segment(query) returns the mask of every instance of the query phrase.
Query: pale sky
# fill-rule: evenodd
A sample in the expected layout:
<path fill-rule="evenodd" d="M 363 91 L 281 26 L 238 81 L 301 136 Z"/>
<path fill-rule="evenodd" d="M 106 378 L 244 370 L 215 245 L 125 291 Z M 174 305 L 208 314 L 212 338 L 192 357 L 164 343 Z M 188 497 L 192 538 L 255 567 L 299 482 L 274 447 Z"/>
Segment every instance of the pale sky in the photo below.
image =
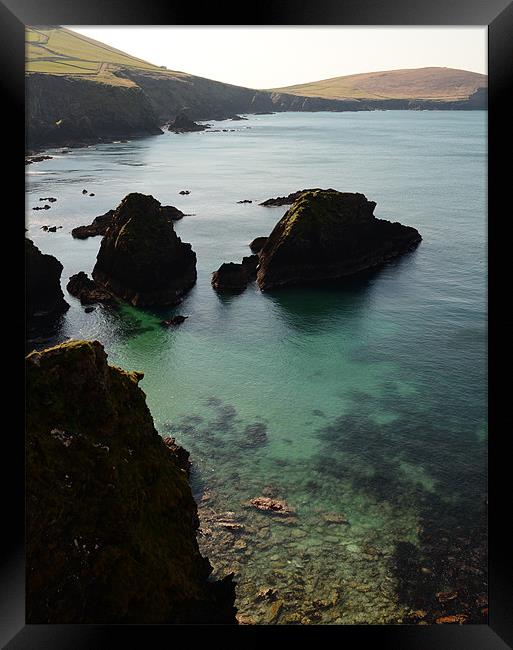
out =
<path fill-rule="evenodd" d="M 73 30 L 157 65 L 163 65 L 170 69 L 252 88 L 269 88 L 290 85 L 363 72 L 436 66 L 456 68 L 487 74 L 487 27 L 240 27 L 186 27 L 165 26 L 146 27 L 108 26 L 100 27 L 68 26 Z"/>

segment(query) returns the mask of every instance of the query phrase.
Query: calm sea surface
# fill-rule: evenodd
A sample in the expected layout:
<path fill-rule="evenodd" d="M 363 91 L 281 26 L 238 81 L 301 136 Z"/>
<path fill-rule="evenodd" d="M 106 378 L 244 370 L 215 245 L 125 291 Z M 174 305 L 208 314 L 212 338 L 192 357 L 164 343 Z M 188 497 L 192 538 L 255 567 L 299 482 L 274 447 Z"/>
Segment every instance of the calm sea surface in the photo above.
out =
<path fill-rule="evenodd" d="M 238 606 L 243 619 L 257 622 L 380 623 L 401 621 L 415 608 L 403 557 L 406 549 L 432 566 L 441 559 L 435 555 L 451 552 L 450 530 L 470 536 L 486 496 L 486 112 L 446 112 L 285 113 L 214 123 L 217 129 L 236 129 L 228 132 L 170 134 L 84 148 L 27 167 L 27 234 L 43 252 L 56 256 L 65 265 L 62 279 L 66 299 L 71 305 L 58 336 L 50 344 L 69 337 L 101 340 L 113 364 L 146 373 L 141 384 L 160 433 L 173 435 L 190 451 L 194 463 L 193 486 L 201 511 L 201 543 L 218 575 L 235 572 L 238 583 Z M 258 203 L 272 197 L 312 186 L 362 193 L 377 203 L 376 216 L 416 227 L 424 238 L 417 250 L 369 276 L 343 283 L 340 287 L 278 290 L 264 295 L 251 284 L 242 296 L 219 297 L 210 286 L 210 275 L 223 261 L 240 261 L 254 237 L 268 234 L 287 208 L 261 208 Z M 127 193 L 137 191 L 173 205 L 190 215 L 174 225 L 181 239 L 191 243 L 198 256 L 198 282 L 179 308 L 149 312 L 125 307 L 118 313 L 100 307 L 88 314 L 65 290 L 67 278 L 78 271 L 92 272 L 101 238 L 74 240 L 69 231 L 116 206 Z M 296 510 L 295 522 L 247 508 L 243 502 L 263 494 L 286 500 Z M 449 550 L 426 547 L 427 530 L 449 531 Z M 166 329 L 159 324 L 163 317 L 178 313 L 190 316 L 181 327 Z M 39 197 L 57 197 L 50 210 L 33 211 Z M 451 576 L 437 576 L 440 591 L 452 589 Z M 40 230 L 42 225 L 63 225 L 55 234 Z M 222 522 L 238 522 L 244 527 L 233 531 Z M 269 588 L 275 589 L 270 597 L 258 592 Z"/>

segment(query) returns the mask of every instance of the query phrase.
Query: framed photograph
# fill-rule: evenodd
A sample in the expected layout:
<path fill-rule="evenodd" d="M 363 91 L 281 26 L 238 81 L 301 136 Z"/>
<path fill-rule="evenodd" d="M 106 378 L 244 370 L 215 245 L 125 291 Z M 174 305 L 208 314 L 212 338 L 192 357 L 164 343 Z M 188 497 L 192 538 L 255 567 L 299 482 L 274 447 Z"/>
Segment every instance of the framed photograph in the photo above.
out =
<path fill-rule="evenodd" d="M 348 645 L 424 649 L 506 649 L 513 646 L 513 583 L 505 521 L 509 510 L 505 446 L 511 426 L 502 374 L 510 366 L 501 339 L 511 321 L 499 314 L 507 237 L 502 233 L 508 133 L 506 94 L 511 90 L 513 8 L 503 0 L 477 6 L 462 0 L 446 5 L 360 3 L 352 6 L 294 3 L 226 12 L 146 5 L 1 0 L 2 79 L 13 165 L 6 165 L 8 195 L 25 210 L 23 312 L 25 421 L 8 439 L 10 515 L 2 573 L 2 643 L 7 648 L 98 648 L 120 643 L 130 647 L 168 642 L 177 625 L 227 634 L 305 629 L 333 633 Z"/>

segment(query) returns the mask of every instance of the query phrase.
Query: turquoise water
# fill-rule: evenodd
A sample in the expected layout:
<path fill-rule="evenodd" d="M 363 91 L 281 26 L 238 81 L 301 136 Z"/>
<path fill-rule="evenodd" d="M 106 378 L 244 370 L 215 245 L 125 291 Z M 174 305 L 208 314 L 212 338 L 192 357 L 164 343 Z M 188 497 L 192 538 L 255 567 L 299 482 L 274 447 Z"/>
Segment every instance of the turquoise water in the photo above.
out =
<path fill-rule="evenodd" d="M 486 112 L 387 112 L 250 115 L 248 121 L 215 124 L 235 131 L 164 135 L 79 149 L 27 167 L 27 234 L 43 252 L 54 254 L 64 265 L 63 286 L 72 273 L 92 270 L 101 239 L 73 240 L 69 231 L 116 206 L 127 193 L 139 190 L 190 214 L 174 226 L 181 239 L 191 243 L 198 256 L 198 282 L 180 307 L 151 313 L 127 307 L 116 313 L 102 307 L 87 315 L 76 299 L 64 292 L 71 306 L 53 343 L 68 337 L 98 339 L 105 345 L 111 363 L 145 372 L 142 387 L 160 433 L 174 435 L 191 453 L 194 465 L 193 486 L 200 508 L 202 527 L 200 542 L 219 575 L 235 571 L 240 618 L 257 622 L 364 623 L 401 622 L 414 607 L 411 593 L 406 597 L 399 549 L 403 543 L 423 554 L 426 531 L 435 524 L 470 536 L 486 492 Z M 286 209 L 258 207 L 259 201 L 308 186 L 361 192 L 377 203 L 375 215 L 416 227 L 424 239 L 414 252 L 368 276 L 325 288 L 287 289 L 264 295 L 253 284 L 241 295 L 221 298 L 210 287 L 210 274 L 224 261 L 240 261 L 254 236 L 267 235 Z M 264 494 L 284 499 L 298 513 L 292 523 L 247 507 L 246 500 Z M 158 323 L 173 312 L 190 316 L 182 326 L 165 330 Z M 40 196 L 58 197 L 50 210 L 32 211 Z M 350 525 L 329 523 L 325 513 L 344 513 Z M 440 592 L 453 586 L 445 573 L 436 585 Z M 54 234 L 41 231 L 42 224 L 64 226 Z M 229 519 L 244 526 L 233 532 L 221 523 Z M 272 599 L 257 595 L 260 589 L 275 588 Z M 96 196 L 81 195 L 84 187 Z"/>

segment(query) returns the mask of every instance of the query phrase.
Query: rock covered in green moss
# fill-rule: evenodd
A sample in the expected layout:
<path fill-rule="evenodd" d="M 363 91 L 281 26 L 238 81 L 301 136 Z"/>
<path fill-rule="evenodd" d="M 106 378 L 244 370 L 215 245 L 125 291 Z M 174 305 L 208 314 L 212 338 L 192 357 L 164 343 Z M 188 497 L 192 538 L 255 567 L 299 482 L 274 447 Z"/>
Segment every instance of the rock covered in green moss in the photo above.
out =
<path fill-rule="evenodd" d="M 159 202 L 151 196 L 132 192 L 125 197 L 115 211 L 112 222 L 103 238 L 92 275 L 94 280 L 119 298 L 136 306 L 169 305 L 178 303 L 184 294 L 192 288 L 196 281 L 196 255 L 189 244 L 183 243 L 174 230 L 172 222 L 162 210 Z"/>
<path fill-rule="evenodd" d="M 142 391 L 138 386 L 142 373 L 125 371 L 108 365 L 103 347 L 99 342 L 71 341 L 40 352 L 32 352 L 26 359 L 27 397 L 26 479 L 27 539 L 27 623 L 235 623 L 234 586 L 230 577 L 220 582 L 209 581 L 211 566 L 199 552 L 196 536 L 198 525 L 197 510 L 183 465 L 173 446 L 167 446 L 156 431 Z"/>
<path fill-rule="evenodd" d="M 415 228 L 376 218 L 373 213 L 376 203 L 368 200 L 361 193 L 347 193 L 330 190 L 311 190 L 302 192 L 275 227 L 259 254 L 258 284 L 262 290 L 290 284 L 300 284 L 313 281 L 340 278 L 379 266 L 388 260 L 405 253 L 421 241 L 421 236 Z"/>

